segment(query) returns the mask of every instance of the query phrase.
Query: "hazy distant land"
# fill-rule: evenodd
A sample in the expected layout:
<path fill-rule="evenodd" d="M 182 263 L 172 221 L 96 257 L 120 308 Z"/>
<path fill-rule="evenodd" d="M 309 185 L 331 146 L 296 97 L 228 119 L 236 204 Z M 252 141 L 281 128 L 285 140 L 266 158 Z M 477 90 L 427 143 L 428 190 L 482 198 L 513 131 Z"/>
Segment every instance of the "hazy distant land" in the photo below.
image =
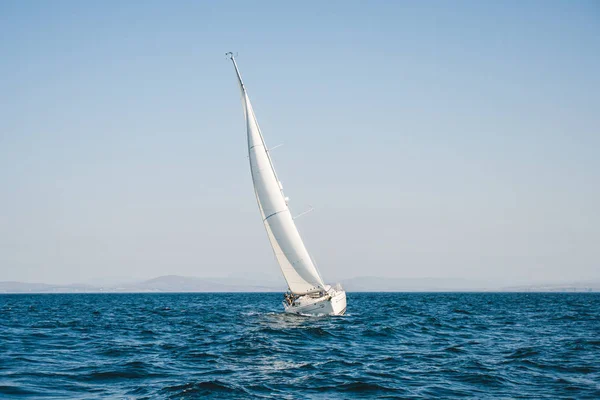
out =
<path fill-rule="evenodd" d="M 0 282 L 0 293 L 83 293 L 186 292 L 283 292 L 286 284 L 272 281 L 261 283 L 235 278 L 203 278 L 168 275 L 142 281 L 122 283 L 75 284 L 61 285 L 38 283 L 29 283 L 9 281 Z M 344 288 L 350 292 L 463 292 L 467 291 L 488 292 L 600 292 L 600 281 L 590 281 L 544 284 L 509 286 L 500 286 L 489 283 L 459 279 L 450 279 L 428 278 L 408 279 L 376 277 L 358 277 L 340 281 Z"/>

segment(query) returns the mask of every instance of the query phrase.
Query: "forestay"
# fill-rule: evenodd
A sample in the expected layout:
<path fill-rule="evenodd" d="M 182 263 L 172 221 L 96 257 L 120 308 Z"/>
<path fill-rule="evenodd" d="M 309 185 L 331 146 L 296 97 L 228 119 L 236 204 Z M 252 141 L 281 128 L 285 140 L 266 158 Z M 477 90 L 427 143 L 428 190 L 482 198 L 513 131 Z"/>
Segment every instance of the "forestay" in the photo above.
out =
<path fill-rule="evenodd" d="M 302 294 L 320 291 L 325 286 L 302 240 L 296 227 L 282 190 L 282 186 L 275 172 L 268 150 L 265 145 L 264 140 L 238 69 L 235 60 L 231 57 L 235 68 L 242 95 L 242 101 L 246 121 L 249 157 L 255 193 L 263 222 L 276 258 L 291 291 L 296 294 Z"/>

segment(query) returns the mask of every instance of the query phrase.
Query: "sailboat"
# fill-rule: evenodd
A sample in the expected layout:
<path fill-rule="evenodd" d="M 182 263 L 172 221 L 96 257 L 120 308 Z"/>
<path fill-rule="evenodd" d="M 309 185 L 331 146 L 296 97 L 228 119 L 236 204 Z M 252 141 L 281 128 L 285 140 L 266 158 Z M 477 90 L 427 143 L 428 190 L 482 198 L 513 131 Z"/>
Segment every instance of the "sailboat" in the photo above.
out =
<path fill-rule="evenodd" d="M 343 315 L 346 310 L 346 293 L 339 284 L 334 286 L 325 284 L 304 244 L 296 226 L 288 205 L 288 199 L 284 194 L 282 185 L 275 171 L 269 150 L 266 146 L 235 59 L 233 53 L 226 53 L 227 57 L 232 61 L 241 91 L 247 134 L 248 154 L 254 189 L 261 217 L 276 259 L 288 285 L 288 290 L 284 295 L 283 305 L 286 313 L 309 315 Z"/>

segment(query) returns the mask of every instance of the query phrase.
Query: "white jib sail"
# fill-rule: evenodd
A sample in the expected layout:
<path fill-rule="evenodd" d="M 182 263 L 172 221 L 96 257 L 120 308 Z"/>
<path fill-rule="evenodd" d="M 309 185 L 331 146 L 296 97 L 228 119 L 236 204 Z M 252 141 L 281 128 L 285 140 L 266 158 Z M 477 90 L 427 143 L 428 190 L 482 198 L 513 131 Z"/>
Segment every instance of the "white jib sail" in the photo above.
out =
<path fill-rule="evenodd" d="M 253 110 L 234 59 L 232 58 L 242 93 L 242 100 L 246 122 L 250 164 L 255 192 L 261 214 L 273 251 L 291 291 L 296 294 L 302 294 L 316 292 L 323 288 L 324 284 L 297 230 L 283 193 L 281 184 L 277 177 Z"/>

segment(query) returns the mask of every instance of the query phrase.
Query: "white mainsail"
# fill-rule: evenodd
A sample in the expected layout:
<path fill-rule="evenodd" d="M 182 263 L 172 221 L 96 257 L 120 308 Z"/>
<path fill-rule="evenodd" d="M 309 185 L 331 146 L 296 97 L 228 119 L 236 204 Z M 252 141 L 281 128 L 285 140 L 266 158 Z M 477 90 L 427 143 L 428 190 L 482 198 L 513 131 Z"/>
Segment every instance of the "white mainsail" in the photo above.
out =
<path fill-rule="evenodd" d="M 293 219 L 282 190 L 282 186 L 275 172 L 272 161 L 265 143 L 235 60 L 232 56 L 231 59 L 235 68 L 242 95 L 242 100 L 247 129 L 248 148 L 251 172 L 256 196 L 260 212 L 274 253 L 291 292 L 295 294 L 303 294 L 321 291 L 325 286 L 301 238 Z"/>

